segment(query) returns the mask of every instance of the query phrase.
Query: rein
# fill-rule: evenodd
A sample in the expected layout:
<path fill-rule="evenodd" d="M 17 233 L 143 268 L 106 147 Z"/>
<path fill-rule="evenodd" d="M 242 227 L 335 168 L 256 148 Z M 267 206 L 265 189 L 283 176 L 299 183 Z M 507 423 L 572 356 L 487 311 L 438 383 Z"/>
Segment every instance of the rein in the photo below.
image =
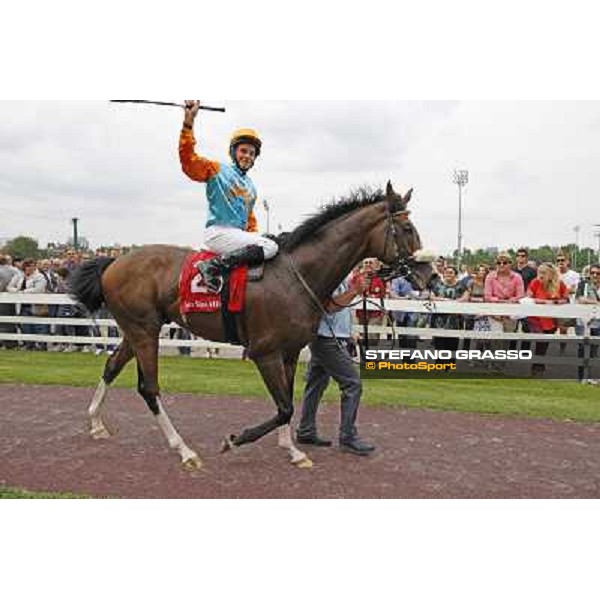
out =
<path fill-rule="evenodd" d="M 409 211 L 404 210 L 392 212 L 388 204 L 388 209 L 386 217 L 388 224 L 386 231 L 384 246 L 384 253 L 388 246 L 391 237 L 394 247 L 394 252 L 395 256 L 393 266 L 386 269 L 381 278 L 385 283 L 400 276 L 407 276 L 413 273 L 407 260 L 401 258 L 397 238 L 397 229 L 394 217 L 400 215 L 408 215 Z M 291 254 L 286 254 L 292 271 L 322 315 L 336 343 L 341 350 L 345 350 L 334 330 L 332 325 L 330 316 L 319 299 L 297 267 Z M 332 300 L 333 303 L 340 308 L 352 308 L 362 303 L 363 307 L 365 322 L 363 331 L 364 335 L 364 343 L 368 351 L 369 347 L 369 340 L 368 336 L 369 332 L 367 314 L 367 304 L 369 303 L 381 310 L 382 307 L 364 296 L 362 298 L 346 306 L 341 306 Z M 352 361 L 356 364 L 360 364 L 360 362 L 352 358 Z"/>
<path fill-rule="evenodd" d="M 298 269 L 291 254 L 286 254 L 292 271 L 321 313 L 331 333 L 333 338 L 341 351 L 346 351 L 346 350 L 337 336 L 334 331 L 330 316 L 324 308 L 322 303 Z M 360 364 L 360 362 L 351 357 L 352 362 L 356 364 Z"/>

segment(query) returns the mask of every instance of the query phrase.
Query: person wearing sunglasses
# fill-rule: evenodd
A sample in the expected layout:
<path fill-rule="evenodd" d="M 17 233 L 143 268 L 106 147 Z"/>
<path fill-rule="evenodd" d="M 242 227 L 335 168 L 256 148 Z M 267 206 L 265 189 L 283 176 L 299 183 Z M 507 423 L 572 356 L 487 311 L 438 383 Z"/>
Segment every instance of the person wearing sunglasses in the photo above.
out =
<path fill-rule="evenodd" d="M 516 262 L 513 270 L 522 277 L 524 284 L 525 291 L 527 291 L 531 283 L 537 276 L 537 270 L 533 268 L 529 265 L 529 254 L 527 248 L 518 248 L 516 255 Z"/>
<path fill-rule="evenodd" d="M 580 281 L 580 275 L 570 268 L 570 263 L 567 257 L 563 254 L 559 254 L 556 259 L 556 263 L 561 281 L 564 283 L 568 291 L 570 302 L 574 304 L 576 294 Z M 576 327 L 576 319 L 558 319 L 557 321 L 560 334 L 565 335 L 568 333 L 569 328 Z M 561 354 L 565 352 L 566 345 L 561 343 L 560 348 Z"/>
<path fill-rule="evenodd" d="M 561 279 L 558 268 L 550 263 L 543 263 L 538 270 L 538 276 L 530 285 L 527 296 L 534 300 L 536 304 L 567 304 L 569 300 L 568 288 Z M 555 334 L 560 323 L 558 319 L 547 317 L 528 317 L 529 329 L 531 333 L 542 334 Z M 535 356 L 546 356 L 549 344 L 545 342 L 537 342 L 535 352 Z M 532 375 L 537 376 L 543 375 L 545 371 L 545 364 L 535 363 L 532 367 Z"/>
<path fill-rule="evenodd" d="M 556 261 L 561 281 L 567 286 L 570 295 L 573 297 L 577 290 L 580 280 L 580 275 L 575 271 L 570 268 L 570 261 L 565 255 L 561 254 L 557 256 Z"/>
<path fill-rule="evenodd" d="M 512 266 L 513 262 L 509 252 L 500 252 L 496 259 L 496 270 L 489 273 L 485 282 L 485 301 L 491 303 L 518 303 L 525 295 L 525 289 L 523 279 L 520 274 L 513 271 Z M 501 322 L 504 333 L 515 333 L 518 322 L 516 319 L 508 317 L 494 317 L 495 320 Z"/>
<path fill-rule="evenodd" d="M 590 266 L 589 271 L 589 280 L 582 279 L 576 293 L 576 302 L 580 304 L 591 305 L 596 305 L 600 304 L 600 264 L 595 264 Z M 595 319 L 590 322 L 590 335 L 593 337 L 600 337 L 600 319 Z M 596 385 L 599 383 L 598 379 L 584 379 L 584 367 L 578 367 L 579 381 L 583 383 Z M 598 344 L 591 345 L 590 358 L 598 358 Z M 580 344 L 579 353 L 579 357 L 583 359 L 584 353 L 584 347 Z"/>

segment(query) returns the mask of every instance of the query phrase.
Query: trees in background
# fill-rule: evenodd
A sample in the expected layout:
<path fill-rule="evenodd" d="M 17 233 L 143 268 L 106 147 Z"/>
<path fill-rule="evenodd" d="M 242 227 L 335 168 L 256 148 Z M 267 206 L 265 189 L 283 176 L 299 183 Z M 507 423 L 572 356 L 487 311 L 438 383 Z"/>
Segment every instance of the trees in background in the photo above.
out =
<path fill-rule="evenodd" d="M 27 258 L 42 258 L 45 253 L 41 251 L 37 240 L 26 236 L 20 236 L 8 241 L 1 251 L 3 254 L 7 254 L 14 257 Z"/>

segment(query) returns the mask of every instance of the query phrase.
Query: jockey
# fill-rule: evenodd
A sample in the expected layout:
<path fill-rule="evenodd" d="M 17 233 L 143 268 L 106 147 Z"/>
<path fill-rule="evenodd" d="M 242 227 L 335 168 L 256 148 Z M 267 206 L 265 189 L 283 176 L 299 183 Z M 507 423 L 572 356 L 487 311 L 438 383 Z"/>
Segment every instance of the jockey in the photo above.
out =
<path fill-rule="evenodd" d="M 205 233 L 205 245 L 220 256 L 206 262 L 201 262 L 196 265 L 209 289 L 217 294 L 221 289 L 224 275 L 233 268 L 243 265 L 256 266 L 275 257 L 279 250 L 278 245 L 272 240 L 259 235 L 254 210 L 257 197 L 256 188 L 247 173 L 254 165 L 261 152 L 262 143 L 257 133 L 251 129 L 243 129 L 234 133 L 230 142 L 230 156 L 233 164 L 219 163 L 197 155 L 195 151 L 196 142 L 193 132 L 194 122 L 200 106 L 200 101 L 186 101 L 185 118 L 179 144 L 179 154 L 183 172 L 193 180 L 207 184 L 206 190 L 209 207 L 209 215 Z"/>

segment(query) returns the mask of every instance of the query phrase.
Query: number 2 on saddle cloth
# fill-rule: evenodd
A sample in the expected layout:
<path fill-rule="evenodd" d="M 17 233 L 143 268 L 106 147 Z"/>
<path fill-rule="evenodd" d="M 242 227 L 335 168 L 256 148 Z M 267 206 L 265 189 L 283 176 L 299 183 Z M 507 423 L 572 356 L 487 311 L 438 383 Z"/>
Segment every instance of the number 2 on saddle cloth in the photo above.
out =
<path fill-rule="evenodd" d="M 196 313 L 215 313 L 221 311 L 228 343 L 241 344 L 235 321 L 235 314 L 240 314 L 244 310 L 249 268 L 245 266 L 234 269 L 224 283 L 221 293 L 216 294 L 208 290 L 201 275 L 195 266 L 198 262 L 207 261 L 215 257 L 215 253 L 204 251 L 199 253 L 191 254 L 186 257 L 180 276 L 179 283 L 180 311 L 183 316 Z"/>

